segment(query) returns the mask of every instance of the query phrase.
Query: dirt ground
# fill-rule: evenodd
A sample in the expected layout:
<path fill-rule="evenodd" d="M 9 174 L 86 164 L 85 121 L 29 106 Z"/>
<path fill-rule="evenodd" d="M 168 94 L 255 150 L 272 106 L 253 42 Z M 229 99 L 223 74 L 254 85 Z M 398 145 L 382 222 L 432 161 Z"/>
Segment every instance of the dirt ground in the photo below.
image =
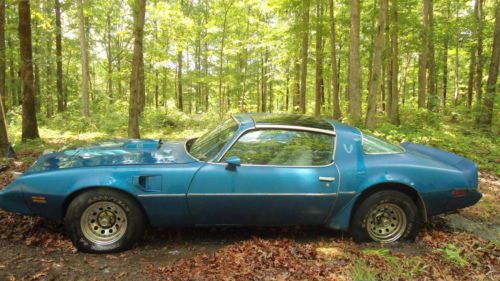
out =
<path fill-rule="evenodd" d="M 79 253 L 73 247 L 65 235 L 63 226 L 45 219 L 24 217 L 0 211 L 0 280 L 373 280 L 382 279 L 457 280 L 500 280 L 500 252 L 498 245 L 500 234 L 499 201 L 500 181 L 497 177 L 483 173 L 480 182 L 480 189 L 485 195 L 480 203 L 457 214 L 451 214 L 435 218 L 427 225 L 414 243 L 402 243 L 386 246 L 375 243 L 356 245 L 347 234 L 322 228 L 304 227 L 270 228 L 216 228 L 148 229 L 145 238 L 132 250 L 114 255 L 99 255 Z"/>

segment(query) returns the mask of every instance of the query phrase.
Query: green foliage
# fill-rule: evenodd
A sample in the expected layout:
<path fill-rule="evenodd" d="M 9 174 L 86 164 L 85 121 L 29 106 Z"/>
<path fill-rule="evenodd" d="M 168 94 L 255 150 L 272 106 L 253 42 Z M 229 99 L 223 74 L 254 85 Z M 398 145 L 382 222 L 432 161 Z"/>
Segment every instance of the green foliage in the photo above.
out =
<path fill-rule="evenodd" d="M 378 278 L 377 277 L 377 271 L 369 267 L 367 263 L 362 261 L 357 260 L 353 266 L 351 273 L 352 279 L 356 281 L 375 281 L 380 279 Z"/>
<path fill-rule="evenodd" d="M 468 261 L 469 254 L 465 253 L 463 249 L 461 249 L 453 244 L 448 244 L 446 248 L 437 250 L 437 251 L 441 252 L 443 256 L 447 261 L 451 262 L 457 266 L 459 267 L 463 267 L 469 264 L 469 259 Z"/>

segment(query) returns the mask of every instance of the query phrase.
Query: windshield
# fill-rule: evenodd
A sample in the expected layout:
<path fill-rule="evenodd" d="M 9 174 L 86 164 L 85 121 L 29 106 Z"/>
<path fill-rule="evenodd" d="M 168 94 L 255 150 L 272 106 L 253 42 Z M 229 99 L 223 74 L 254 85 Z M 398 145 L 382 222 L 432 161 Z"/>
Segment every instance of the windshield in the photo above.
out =
<path fill-rule="evenodd" d="M 362 139 L 363 149 L 364 153 L 371 154 L 384 154 L 397 153 L 401 153 L 405 151 L 402 147 L 398 145 L 392 144 L 369 134 L 363 133 L 363 141 Z"/>
<path fill-rule="evenodd" d="M 238 129 L 238 125 L 232 118 L 227 120 L 223 123 L 212 130 L 203 135 L 194 141 L 190 147 L 189 153 L 196 158 L 202 161 L 206 161 L 213 160 L 219 152 L 224 146 L 234 135 Z"/>

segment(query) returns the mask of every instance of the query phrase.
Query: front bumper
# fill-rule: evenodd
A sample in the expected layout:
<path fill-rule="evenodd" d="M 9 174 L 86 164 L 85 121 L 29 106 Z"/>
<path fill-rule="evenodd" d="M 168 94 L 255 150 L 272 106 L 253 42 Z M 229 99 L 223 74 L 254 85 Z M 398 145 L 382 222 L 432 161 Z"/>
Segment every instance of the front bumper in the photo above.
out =
<path fill-rule="evenodd" d="M 0 190 L 0 209 L 11 212 L 18 213 L 24 215 L 33 215 L 31 210 L 29 208 L 25 203 L 22 190 L 21 191 L 19 187 L 14 189 L 5 190 Z"/>

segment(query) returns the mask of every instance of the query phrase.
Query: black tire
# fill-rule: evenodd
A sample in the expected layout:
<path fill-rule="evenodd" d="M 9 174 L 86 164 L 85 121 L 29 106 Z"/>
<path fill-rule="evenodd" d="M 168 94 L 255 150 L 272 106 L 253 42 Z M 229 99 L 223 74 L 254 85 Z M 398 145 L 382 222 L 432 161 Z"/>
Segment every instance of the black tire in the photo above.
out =
<path fill-rule="evenodd" d="M 401 192 L 397 191 L 384 190 L 375 193 L 364 199 L 357 207 L 354 211 L 351 223 L 350 232 L 351 234 L 357 242 L 367 242 L 376 241 L 369 233 L 368 227 L 370 215 L 377 210 L 377 207 L 387 206 L 392 204 L 398 206 L 406 218 L 406 225 L 402 226 L 398 236 L 393 236 L 394 241 L 389 241 L 376 240 L 379 242 L 387 243 L 399 241 L 413 241 L 417 236 L 420 226 L 420 222 L 419 213 L 415 204 L 409 196 Z"/>
<path fill-rule="evenodd" d="M 110 189 L 100 188 L 87 191 L 74 198 L 69 205 L 64 220 L 66 229 L 71 240 L 74 245 L 79 251 L 91 253 L 112 253 L 124 251 L 130 249 L 142 237 L 145 226 L 145 217 L 139 205 L 129 196 L 118 191 Z M 112 204 L 121 208 L 121 212 L 125 214 L 126 218 L 121 219 L 122 223 L 125 219 L 127 221 L 124 233 L 119 236 L 116 241 L 109 241 L 109 244 L 104 245 L 93 242 L 87 238 L 82 227 L 82 216 L 86 210 L 95 204 L 95 203 L 101 203 L 106 204 Z"/>

